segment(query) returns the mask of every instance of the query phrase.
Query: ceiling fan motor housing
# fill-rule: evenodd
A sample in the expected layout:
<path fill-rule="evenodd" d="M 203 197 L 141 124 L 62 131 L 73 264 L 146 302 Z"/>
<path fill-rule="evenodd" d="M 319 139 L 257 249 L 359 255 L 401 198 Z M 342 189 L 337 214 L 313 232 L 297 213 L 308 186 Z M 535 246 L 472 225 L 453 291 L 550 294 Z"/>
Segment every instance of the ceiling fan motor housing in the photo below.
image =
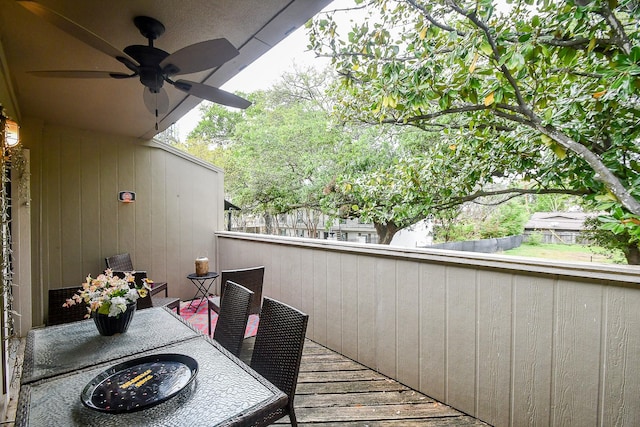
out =
<path fill-rule="evenodd" d="M 125 48 L 124 52 L 140 64 L 138 68 L 141 83 L 156 93 L 163 85 L 164 81 L 163 73 L 159 63 L 169 55 L 169 53 L 160 49 L 151 46 L 139 45 L 132 45 Z"/>

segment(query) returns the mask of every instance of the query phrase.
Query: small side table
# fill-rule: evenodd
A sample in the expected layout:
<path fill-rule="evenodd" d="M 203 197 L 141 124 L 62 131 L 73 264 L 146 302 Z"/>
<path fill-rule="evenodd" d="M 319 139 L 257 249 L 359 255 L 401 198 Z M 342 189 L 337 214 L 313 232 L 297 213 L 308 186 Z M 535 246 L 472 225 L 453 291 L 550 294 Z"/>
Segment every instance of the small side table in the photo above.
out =
<path fill-rule="evenodd" d="M 200 296 L 200 300 L 198 304 L 197 310 L 205 299 L 207 299 L 210 293 L 210 289 L 215 280 L 220 274 L 216 272 L 208 272 L 204 275 L 198 275 L 195 273 L 188 274 L 187 277 L 194 285 L 197 289 L 196 293 L 190 303 L 188 307 L 189 309 L 196 299 Z"/>

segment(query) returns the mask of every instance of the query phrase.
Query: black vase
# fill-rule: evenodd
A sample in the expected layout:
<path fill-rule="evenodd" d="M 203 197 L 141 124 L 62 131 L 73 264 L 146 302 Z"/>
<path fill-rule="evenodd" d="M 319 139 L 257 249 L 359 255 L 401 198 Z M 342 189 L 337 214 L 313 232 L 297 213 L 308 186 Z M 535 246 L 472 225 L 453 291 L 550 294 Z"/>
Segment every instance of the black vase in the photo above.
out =
<path fill-rule="evenodd" d="M 100 334 L 104 336 L 111 336 L 118 333 L 122 333 L 126 332 L 136 311 L 136 302 L 127 305 L 127 310 L 115 317 L 95 312 L 93 315 L 94 322 Z"/>

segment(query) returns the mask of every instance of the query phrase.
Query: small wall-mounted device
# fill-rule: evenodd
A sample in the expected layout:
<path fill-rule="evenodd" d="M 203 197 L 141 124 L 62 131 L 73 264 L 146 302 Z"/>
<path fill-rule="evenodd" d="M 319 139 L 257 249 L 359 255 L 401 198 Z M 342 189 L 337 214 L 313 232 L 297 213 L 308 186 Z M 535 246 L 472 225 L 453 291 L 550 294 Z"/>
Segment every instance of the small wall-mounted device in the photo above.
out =
<path fill-rule="evenodd" d="M 131 191 L 120 191 L 118 195 L 118 199 L 120 202 L 127 203 L 131 203 L 135 201 L 136 196 L 135 192 Z"/>

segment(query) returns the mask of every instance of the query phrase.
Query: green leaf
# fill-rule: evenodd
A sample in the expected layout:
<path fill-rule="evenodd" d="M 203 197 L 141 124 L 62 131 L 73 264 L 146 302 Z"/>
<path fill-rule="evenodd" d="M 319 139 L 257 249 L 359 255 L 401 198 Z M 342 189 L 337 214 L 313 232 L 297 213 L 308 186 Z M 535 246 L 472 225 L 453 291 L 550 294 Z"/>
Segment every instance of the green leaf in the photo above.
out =
<path fill-rule="evenodd" d="M 518 52 L 514 52 L 514 53 L 509 59 L 507 66 L 510 70 L 517 70 L 522 67 L 524 66 L 525 62 L 524 57 Z"/>
<path fill-rule="evenodd" d="M 555 143 L 551 145 L 551 150 L 555 153 L 558 158 L 562 160 L 566 158 L 566 149 L 560 145 L 556 143 Z"/>
<path fill-rule="evenodd" d="M 519 35 L 518 40 L 520 43 L 524 43 L 530 40 L 532 36 L 530 33 L 527 33 Z"/>
<path fill-rule="evenodd" d="M 110 311 L 110 307 L 111 303 L 107 301 L 102 304 L 97 311 L 97 312 L 101 314 L 108 315 Z"/>
<path fill-rule="evenodd" d="M 531 22 L 532 27 L 539 27 L 540 25 L 540 17 L 538 15 L 534 15 Z"/>
<path fill-rule="evenodd" d="M 489 42 L 486 41 L 482 43 L 479 48 L 485 55 L 489 56 L 493 54 L 493 50 Z"/>

